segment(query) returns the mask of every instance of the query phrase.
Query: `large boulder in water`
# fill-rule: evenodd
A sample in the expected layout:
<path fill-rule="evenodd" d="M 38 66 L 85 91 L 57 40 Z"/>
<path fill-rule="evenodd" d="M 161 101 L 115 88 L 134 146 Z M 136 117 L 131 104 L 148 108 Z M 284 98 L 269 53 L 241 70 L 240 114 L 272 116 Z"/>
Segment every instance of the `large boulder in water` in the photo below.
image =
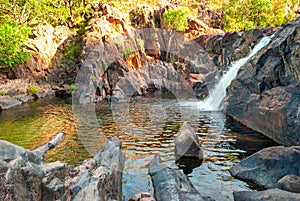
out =
<path fill-rule="evenodd" d="M 278 30 L 274 35 L 269 45 L 262 49 L 255 55 L 241 68 L 235 81 L 233 81 L 229 89 L 224 110 L 228 115 L 252 129 L 260 132 L 280 144 L 288 146 L 300 145 L 300 78 L 300 67 L 299 63 L 300 57 L 300 18 L 295 21 L 286 25 Z"/>
<path fill-rule="evenodd" d="M 175 159 L 176 161 L 180 159 L 180 158 L 184 156 L 185 157 L 197 158 L 200 160 L 204 159 L 203 158 L 203 154 L 200 143 L 198 137 L 193 129 L 185 122 L 184 122 L 179 131 L 178 135 L 176 136 L 175 143 Z"/>
<path fill-rule="evenodd" d="M 199 139 L 194 130 L 185 122 L 184 122 L 179 131 L 178 135 L 176 136 L 175 143 L 175 159 L 178 164 L 183 168 L 185 174 L 191 173 L 193 168 L 197 167 L 201 165 L 203 160 L 203 153 Z"/>
<path fill-rule="evenodd" d="M 230 173 L 235 177 L 245 180 L 253 182 L 267 189 L 275 188 L 278 181 L 285 176 L 291 174 L 295 175 L 300 176 L 300 146 L 292 147 L 286 147 L 281 146 L 277 147 L 272 147 L 264 149 L 258 152 L 243 160 L 229 169 Z"/>

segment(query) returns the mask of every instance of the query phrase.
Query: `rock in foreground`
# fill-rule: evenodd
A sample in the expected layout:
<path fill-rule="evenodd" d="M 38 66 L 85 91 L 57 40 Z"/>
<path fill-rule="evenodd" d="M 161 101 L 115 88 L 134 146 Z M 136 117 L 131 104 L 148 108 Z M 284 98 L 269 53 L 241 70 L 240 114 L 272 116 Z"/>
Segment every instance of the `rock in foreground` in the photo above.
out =
<path fill-rule="evenodd" d="M 121 143 L 117 137 L 111 138 L 103 149 L 91 159 L 84 160 L 83 164 L 74 168 L 61 162 L 45 163 L 42 160 L 42 156 L 45 150 L 45 146 L 41 147 L 40 151 L 34 152 L 17 146 L 5 141 L 0 140 L 0 200 L 18 201 L 23 199 L 24 201 L 31 200 L 51 201 L 58 200 L 62 201 L 71 200 L 122 200 L 122 173 L 124 162 L 124 156 L 121 150 Z"/>
<path fill-rule="evenodd" d="M 264 149 L 260 151 L 241 161 L 241 162 L 230 168 L 230 173 L 235 177 L 245 180 L 251 181 L 267 189 L 275 188 L 278 181 L 285 176 L 289 174 L 300 176 L 300 146 L 288 147 L 279 146 L 277 147 L 272 147 Z"/>
<path fill-rule="evenodd" d="M 149 172 L 151 176 L 154 188 L 155 193 L 155 199 L 158 201 L 165 201 L 169 200 L 176 201 L 191 201 L 214 200 L 210 198 L 204 198 L 194 187 L 190 181 L 187 176 L 180 172 L 169 168 L 162 164 L 160 156 L 156 155 L 149 165 Z"/>
<path fill-rule="evenodd" d="M 293 193 L 285 191 L 278 189 L 271 189 L 269 190 L 256 192 L 252 191 L 248 191 L 234 192 L 234 197 L 235 201 L 299 201 L 300 199 L 300 194 Z"/>
<path fill-rule="evenodd" d="M 286 175 L 286 176 L 279 180 L 276 186 L 277 188 L 291 192 L 298 193 L 300 193 L 300 177 L 295 175 L 293 175 L 289 174 L 291 175 Z"/>

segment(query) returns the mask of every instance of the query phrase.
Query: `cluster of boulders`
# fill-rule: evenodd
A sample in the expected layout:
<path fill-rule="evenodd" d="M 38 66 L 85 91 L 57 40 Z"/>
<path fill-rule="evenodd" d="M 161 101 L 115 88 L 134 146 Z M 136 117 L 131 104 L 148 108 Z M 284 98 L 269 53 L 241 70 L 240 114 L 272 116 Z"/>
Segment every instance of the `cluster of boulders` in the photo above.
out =
<path fill-rule="evenodd" d="M 64 139 L 64 134 L 60 133 L 55 136 L 46 144 L 31 151 L 25 149 L 0 139 L 0 200 L 43 200 L 47 201 L 56 200 L 122 200 L 122 173 L 125 161 L 125 156 L 121 150 L 121 143 L 117 137 L 110 138 L 106 145 L 90 159 L 86 159 L 81 165 L 74 167 L 68 165 L 62 162 L 47 163 L 43 162 L 43 157 L 46 152 L 54 147 Z M 243 160 L 239 163 L 230 168 L 230 172 L 234 177 L 254 183 L 267 190 L 261 191 L 248 191 L 234 192 L 233 194 L 236 201 L 248 200 L 259 201 L 290 200 L 295 201 L 300 199 L 300 146 L 288 147 L 279 146 L 264 149 Z M 184 172 L 170 168 L 163 164 L 159 155 L 156 155 L 149 165 L 149 173 L 151 177 L 154 190 L 154 198 L 149 193 L 145 192 L 132 196 L 128 201 L 154 201 L 154 199 L 158 201 L 172 200 L 177 201 L 187 200 L 192 201 L 214 201 L 212 197 L 204 196 L 196 190 L 187 175 L 191 173 L 193 169 L 201 165 L 203 158 L 203 152 L 198 137 L 191 127 L 185 122 L 181 127 L 175 141 L 175 160 L 179 167 Z"/>
<path fill-rule="evenodd" d="M 249 191 L 235 192 L 234 195 L 236 201 L 249 200 L 253 200 L 257 201 L 264 200 L 300 200 L 300 146 L 289 147 L 279 146 L 277 147 L 272 147 L 264 149 L 243 160 L 239 163 L 230 168 L 230 173 L 235 177 L 244 180 L 252 182 L 267 190 L 261 191 Z"/>
<path fill-rule="evenodd" d="M 63 138 L 64 134 L 58 134 L 48 143 L 32 151 L 30 151 L 5 141 L 0 140 L 0 200 L 25 200 L 46 200 L 44 201 L 59 200 L 122 200 L 121 180 L 124 163 L 124 155 L 121 151 L 121 143 L 118 138 L 111 138 L 103 148 L 91 159 L 87 159 L 80 165 L 76 167 L 72 167 L 62 162 L 47 163 L 43 162 L 43 156 L 46 151 L 56 146 Z"/>

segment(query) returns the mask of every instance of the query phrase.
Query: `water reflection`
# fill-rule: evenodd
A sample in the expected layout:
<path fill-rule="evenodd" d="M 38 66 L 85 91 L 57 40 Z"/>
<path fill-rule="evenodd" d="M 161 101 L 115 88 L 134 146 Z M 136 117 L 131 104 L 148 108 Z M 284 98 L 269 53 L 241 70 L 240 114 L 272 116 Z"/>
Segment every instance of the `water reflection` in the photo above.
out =
<path fill-rule="evenodd" d="M 54 98 L 44 99 L 22 105 L 10 110 L 0 112 L 0 138 L 4 139 L 29 149 L 37 147 L 45 143 L 53 136 L 59 132 L 66 132 L 66 139 L 59 146 L 47 153 L 45 157 L 46 161 L 62 160 L 76 166 L 87 157 L 91 157 L 92 153 L 100 149 L 109 137 L 118 136 L 123 144 L 123 150 L 126 155 L 126 160 L 123 178 L 123 195 L 128 198 L 134 194 L 145 191 L 152 192 L 151 181 L 148 175 L 147 166 L 156 153 L 160 153 L 164 162 L 171 168 L 179 169 L 174 156 L 174 140 L 183 122 L 187 121 L 199 137 L 203 150 L 204 156 L 203 163 L 199 166 L 194 164 L 193 171 L 187 169 L 191 180 L 197 189 L 202 193 L 218 200 L 232 200 L 232 191 L 249 189 L 246 183 L 233 179 L 227 169 L 246 156 L 265 147 L 275 145 L 272 141 L 252 131 L 246 129 L 219 112 L 203 112 L 193 105 L 183 104 L 172 95 L 160 93 L 139 98 L 134 98 L 129 101 L 128 107 L 124 108 L 120 105 L 99 104 L 95 105 L 85 105 L 75 109 L 79 110 L 72 115 L 72 106 L 65 101 Z"/>

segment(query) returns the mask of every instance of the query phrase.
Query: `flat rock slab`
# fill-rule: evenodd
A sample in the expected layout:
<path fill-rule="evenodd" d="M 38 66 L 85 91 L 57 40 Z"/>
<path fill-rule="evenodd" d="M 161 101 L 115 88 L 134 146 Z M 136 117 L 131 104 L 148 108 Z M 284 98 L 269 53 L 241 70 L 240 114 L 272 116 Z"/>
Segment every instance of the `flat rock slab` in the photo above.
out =
<path fill-rule="evenodd" d="M 22 104 L 22 102 L 13 98 L 9 96 L 0 96 L 0 111 L 3 110 L 11 108 L 16 106 Z"/>
<path fill-rule="evenodd" d="M 300 176 L 300 146 L 289 147 L 280 146 L 276 147 L 272 147 L 264 149 L 258 152 L 243 160 L 239 163 L 230 168 L 230 173 L 235 177 L 240 179 L 245 180 L 251 181 L 267 189 L 275 188 L 278 181 L 285 176 L 289 174 Z"/>
<path fill-rule="evenodd" d="M 278 189 L 268 189 L 270 190 L 262 191 L 248 191 L 234 192 L 234 200 L 237 201 L 299 201 L 300 199 L 300 194 L 293 193 L 285 191 Z"/>

